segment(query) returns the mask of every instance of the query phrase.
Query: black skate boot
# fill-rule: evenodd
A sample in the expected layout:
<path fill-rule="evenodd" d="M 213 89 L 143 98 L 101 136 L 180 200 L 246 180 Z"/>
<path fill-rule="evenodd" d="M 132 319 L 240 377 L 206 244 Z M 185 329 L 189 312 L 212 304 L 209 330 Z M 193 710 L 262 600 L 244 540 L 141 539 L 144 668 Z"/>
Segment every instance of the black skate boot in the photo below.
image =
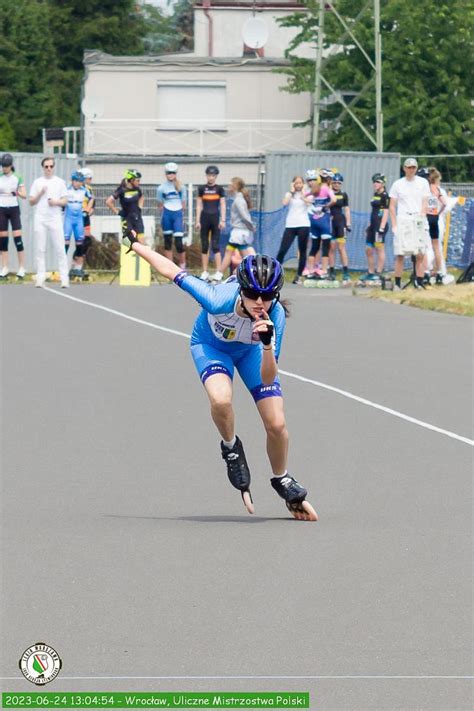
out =
<path fill-rule="evenodd" d="M 254 513 L 253 503 L 249 488 L 251 478 L 242 443 L 240 439 L 236 436 L 236 441 L 233 447 L 229 450 L 221 441 L 221 454 L 227 465 L 227 474 L 230 482 L 236 489 L 240 490 L 244 504 L 249 513 Z"/>
<path fill-rule="evenodd" d="M 318 521 L 318 516 L 310 503 L 305 500 L 307 495 L 307 490 L 302 486 L 292 477 L 286 474 L 284 476 L 271 478 L 270 483 L 279 496 L 284 499 L 287 507 L 291 514 L 298 520 L 303 520 Z"/>

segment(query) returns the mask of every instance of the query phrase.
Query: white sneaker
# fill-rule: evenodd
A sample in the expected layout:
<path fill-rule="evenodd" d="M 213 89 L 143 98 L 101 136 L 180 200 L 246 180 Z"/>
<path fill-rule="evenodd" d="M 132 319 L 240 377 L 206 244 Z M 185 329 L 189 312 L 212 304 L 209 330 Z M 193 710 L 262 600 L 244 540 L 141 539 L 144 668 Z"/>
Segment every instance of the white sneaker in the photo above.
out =
<path fill-rule="evenodd" d="M 35 286 L 36 288 L 40 288 L 44 287 L 45 280 L 36 280 L 35 282 Z"/>
<path fill-rule="evenodd" d="M 64 289 L 69 288 L 69 282 L 64 281 L 62 282 L 61 283 L 61 288 Z"/>
<path fill-rule="evenodd" d="M 25 271 L 24 267 L 20 267 L 17 272 L 16 275 L 18 278 L 23 279 L 25 276 Z"/>
<path fill-rule="evenodd" d="M 203 271 L 200 276 L 200 279 L 205 280 L 207 281 L 209 278 L 209 272 L 207 271 Z"/>
<path fill-rule="evenodd" d="M 212 281 L 221 282 L 223 278 L 223 273 L 219 271 L 216 271 L 211 277 L 211 279 Z"/>
<path fill-rule="evenodd" d="M 9 272 L 9 268 L 6 266 L 4 267 L 3 267 L 0 273 L 0 278 L 4 278 L 8 276 Z"/>

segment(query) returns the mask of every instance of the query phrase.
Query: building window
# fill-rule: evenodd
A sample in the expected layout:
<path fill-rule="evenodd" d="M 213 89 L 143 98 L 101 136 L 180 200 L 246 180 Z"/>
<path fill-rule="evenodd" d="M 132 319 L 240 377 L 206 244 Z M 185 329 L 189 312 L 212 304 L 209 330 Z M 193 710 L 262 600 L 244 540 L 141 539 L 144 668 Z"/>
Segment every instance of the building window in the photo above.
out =
<path fill-rule="evenodd" d="M 165 130 L 183 130 L 204 127 L 209 130 L 226 130 L 226 82 L 210 81 L 159 81 L 157 85 L 158 95 L 158 112 L 159 128 Z"/>

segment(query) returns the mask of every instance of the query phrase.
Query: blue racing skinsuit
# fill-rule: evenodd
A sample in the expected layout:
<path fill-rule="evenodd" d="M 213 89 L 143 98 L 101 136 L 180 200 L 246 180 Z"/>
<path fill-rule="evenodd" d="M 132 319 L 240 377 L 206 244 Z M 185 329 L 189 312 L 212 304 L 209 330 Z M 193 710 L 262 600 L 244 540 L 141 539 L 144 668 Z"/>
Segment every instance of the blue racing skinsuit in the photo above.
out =
<path fill-rule="evenodd" d="M 81 243 L 84 239 L 84 224 L 82 208 L 85 201 L 89 202 L 91 195 L 89 188 L 82 186 L 76 190 L 71 184 L 67 190 L 68 201 L 65 209 L 64 232 L 66 242 L 70 241 L 72 235 L 74 235 L 76 244 Z"/>
<path fill-rule="evenodd" d="M 176 284 L 193 296 L 203 309 L 195 322 L 191 339 L 191 354 L 202 382 L 215 373 L 226 373 L 232 380 L 235 367 L 256 402 L 267 397 L 281 396 L 281 388 L 278 376 L 272 384 L 266 385 L 261 382 L 262 342 L 257 335 L 252 334 L 252 319 L 238 315 L 236 309 L 240 299 L 240 287 L 236 281 L 229 281 L 216 286 L 207 283 L 183 271 L 177 274 L 174 280 Z M 274 300 L 268 314 L 274 324 L 273 346 L 276 360 L 278 361 L 285 325 L 285 313 L 281 304 Z"/>

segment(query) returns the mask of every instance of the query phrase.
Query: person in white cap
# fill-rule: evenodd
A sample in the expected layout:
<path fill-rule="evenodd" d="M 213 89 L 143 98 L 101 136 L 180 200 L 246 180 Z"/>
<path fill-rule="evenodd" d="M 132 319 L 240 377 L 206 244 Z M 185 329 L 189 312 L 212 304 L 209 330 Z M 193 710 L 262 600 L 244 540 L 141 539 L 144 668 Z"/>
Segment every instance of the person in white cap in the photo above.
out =
<path fill-rule="evenodd" d="M 395 273 L 395 290 L 400 290 L 405 256 L 415 256 L 416 287 L 423 288 L 424 266 L 424 256 L 429 247 L 429 235 L 426 215 L 430 193 L 428 182 L 416 174 L 418 166 L 417 160 L 413 158 L 407 158 L 403 165 L 405 176 L 395 181 L 389 191 L 390 204 L 389 206 L 392 230 L 394 237 Z"/>

